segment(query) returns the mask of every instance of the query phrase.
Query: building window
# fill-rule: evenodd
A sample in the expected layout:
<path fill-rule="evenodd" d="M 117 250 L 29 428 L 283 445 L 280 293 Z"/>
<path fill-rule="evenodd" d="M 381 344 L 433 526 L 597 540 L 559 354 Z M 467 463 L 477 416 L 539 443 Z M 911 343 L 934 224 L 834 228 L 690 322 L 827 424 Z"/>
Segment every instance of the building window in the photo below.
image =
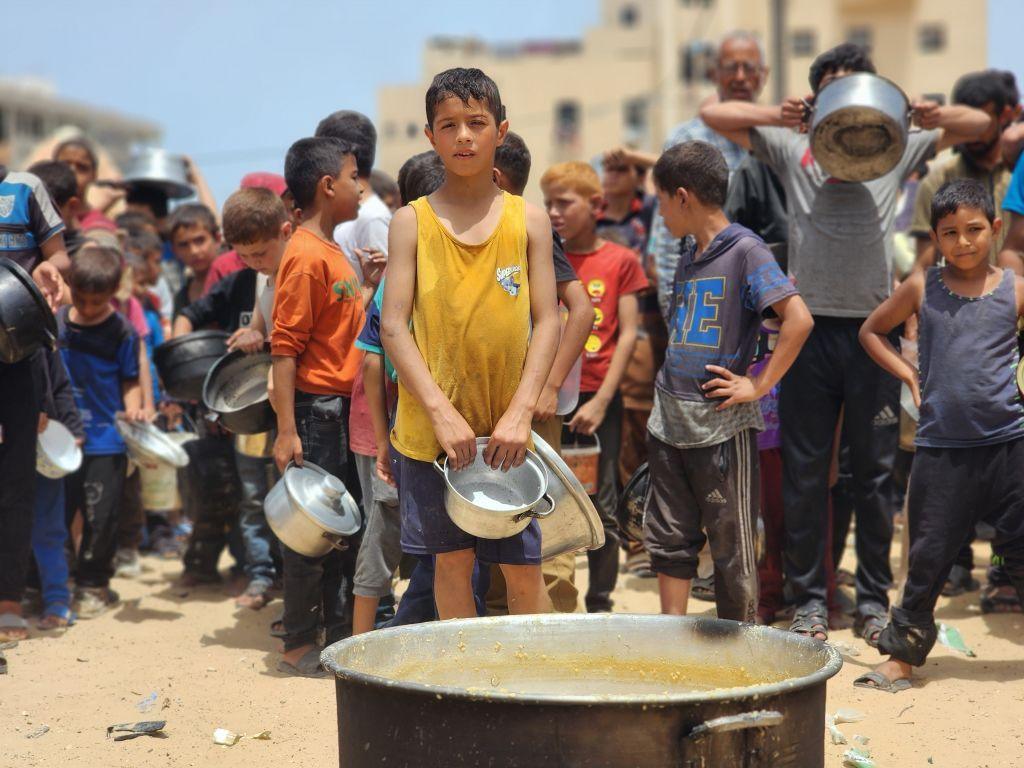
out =
<path fill-rule="evenodd" d="M 934 53 L 939 52 L 945 49 L 947 44 L 946 29 L 943 24 L 934 23 L 922 25 L 919 29 L 918 38 L 920 49 L 922 53 Z"/>
<path fill-rule="evenodd" d="M 630 28 L 635 27 L 639 20 L 639 12 L 635 5 L 629 4 L 620 8 L 619 13 L 619 23 L 621 27 Z"/>
<path fill-rule="evenodd" d="M 420 129 L 418 124 L 414 122 L 409 122 L 406 127 L 406 134 L 408 139 L 415 139 L 418 134 Z"/>
<path fill-rule="evenodd" d="M 849 29 L 846 36 L 847 42 L 869 49 L 872 47 L 873 39 L 871 27 L 865 26 L 854 27 Z"/>
<path fill-rule="evenodd" d="M 641 145 L 646 143 L 648 130 L 648 101 L 644 96 L 626 101 L 623 108 L 624 137 L 627 144 Z"/>
<path fill-rule="evenodd" d="M 815 31 L 805 29 L 803 30 L 794 30 L 791 35 L 791 54 L 796 57 L 809 57 L 815 55 L 817 48 Z"/>
<path fill-rule="evenodd" d="M 689 85 L 712 81 L 716 54 L 715 46 L 711 43 L 706 41 L 694 41 L 684 45 L 680 52 L 680 80 Z"/>
<path fill-rule="evenodd" d="M 566 100 L 557 103 L 555 107 L 555 143 L 563 146 L 572 144 L 578 140 L 580 131 L 581 113 L 579 102 Z"/>
<path fill-rule="evenodd" d="M 390 140 L 395 138 L 397 134 L 397 129 L 395 123 L 392 121 L 387 121 L 383 127 L 383 134 L 385 138 Z"/>
<path fill-rule="evenodd" d="M 15 132 L 18 135 L 37 138 L 44 136 L 44 124 L 43 117 L 37 113 L 20 112 L 16 113 Z"/>
<path fill-rule="evenodd" d="M 708 8 L 712 6 L 714 0 L 680 0 L 680 4 L 685 7 L 691 7 Z"/>

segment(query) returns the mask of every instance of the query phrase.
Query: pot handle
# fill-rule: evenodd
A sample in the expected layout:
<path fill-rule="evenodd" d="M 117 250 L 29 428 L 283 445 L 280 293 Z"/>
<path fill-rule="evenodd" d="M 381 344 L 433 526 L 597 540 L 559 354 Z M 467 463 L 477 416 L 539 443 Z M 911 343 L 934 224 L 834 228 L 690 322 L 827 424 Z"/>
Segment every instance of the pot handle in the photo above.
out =
<path fill-rule="evenodd" d="M 681 739 L 684 756 L 683 766 L 687 768 L 706 765 L 707 751 L 709 747 L 708 737 L 721 733 L 732 731 L 774 727 L 780 725 L 784 719 L 783 713 L 773 710 L 758 710 L 710 719 L 698 725 Z M 744 767 L 752 764 L 748 762 L 743 762 Z"/>
<path fill-rule="evenodd" d="M 433 465 L 436 471 L 443 477 L 445 477 L 445 470 L 441 462 L 447 458 L 447 453 L 443 451 L 433 460 Z"/>
<path fill-rule="evenodd" d="M 342 552 L 348 550 L 348 544 L 347 540 L 343 538 L 339 540 L 333 537 L 336 535 L 324 530 L 321 534 L 322 538 L 328 541 L 332 548 Z"/>
<path fill-rule="evenodd" d="M 548 505 L 548 510 L 539 513 L 536 508 L 530 509 L 515 516 L 515 521 L 518 522 L 527 517 L 541 519 L 545 518 L 552 514 L 555 508 L 555 503 L 552 497 L 546 492 L 538 502 L 538 506 L 542 502 L 546 501 Z"/>

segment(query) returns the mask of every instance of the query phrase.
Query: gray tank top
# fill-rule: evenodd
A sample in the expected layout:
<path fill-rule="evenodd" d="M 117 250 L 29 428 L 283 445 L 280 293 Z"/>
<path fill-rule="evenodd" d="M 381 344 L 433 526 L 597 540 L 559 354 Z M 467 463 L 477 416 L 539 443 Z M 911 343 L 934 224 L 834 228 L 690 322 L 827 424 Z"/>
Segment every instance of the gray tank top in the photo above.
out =
<path fill-rule="evenodd" d="M 1017 315 L 1014 272 L 1005 269 L 997 288 L 975 299 L 956 295 L 947 288 L 941 277 L 942 268 L 935 267 L 928 270 L 920 318 L 919 345 L 919 367 L 922 395 L 919 424 L 915 444 L 922 447 L 955 448 L 996 444 L 1024 437 L 1024 408 L 1015 378 L 1019 355 L 1016 334 Z"/>

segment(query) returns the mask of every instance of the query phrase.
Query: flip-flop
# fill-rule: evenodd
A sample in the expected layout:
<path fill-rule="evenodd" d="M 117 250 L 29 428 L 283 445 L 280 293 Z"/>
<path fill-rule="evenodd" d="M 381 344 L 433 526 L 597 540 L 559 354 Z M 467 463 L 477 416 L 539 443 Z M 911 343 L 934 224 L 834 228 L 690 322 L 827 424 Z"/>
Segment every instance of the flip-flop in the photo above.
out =
<path fill-rule="evenodd" d="M 881 673 L 877 671 L 872 671 L 859 676 L 853 683 L 854 687 L 862 688 L 886 692 L 895 694 L 913 687 L 911 681 L 906 678 L 900 678 L 891 680 Z"/>
<path fill-rule="evenodd" d="M 285 638 L 287 634 L 284 628 L 283 619 L 283 615 L 273 621 L 270 626 L 269 633 L 271 637 L 281 639 Z"/>
<path fill-rule="evenodd" d="M 27 639 L 29 632 L 29 624 L 22 616 L 12 613 L 4 613 L 0 615 L 0 641 L 18 641 Z M 21 629 L 24 632 L 16 632 Z"/>
<path fill-rule="evenodd" d="M 314 647 L 305 654 L 294 664 L 288 662 L 282 659 L 277 666 L 278 671 L 288 675 L 295 676 L 313 678 L 322 678 L 328 675 L 327 670 L 322 667 L 320 663 L 320 658 L 321 648 Z"/>
<path fill-rule="evenodd" d="M 870 647 L 877 648 L 880 636 L 888 621 L 888 616 L 881 614 L 869 614 L 859 616 L 854 623 L 854 635 L 863 639 Z"/>
<path fill-rule="evenodd" d="M 828 642 L 828 627 L 827 608 L 813 604 L 803 609 L 797 610 L 794 615 L 790 628 L 791 632 L 823 642 Z"/>

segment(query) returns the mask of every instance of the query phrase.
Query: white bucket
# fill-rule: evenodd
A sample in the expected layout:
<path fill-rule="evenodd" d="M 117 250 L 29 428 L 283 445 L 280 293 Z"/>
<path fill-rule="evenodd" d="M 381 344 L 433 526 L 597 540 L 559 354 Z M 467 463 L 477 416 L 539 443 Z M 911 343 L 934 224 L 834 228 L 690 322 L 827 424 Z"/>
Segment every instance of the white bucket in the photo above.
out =
<path fill-rule="evenodd" d="M 142 504 L 145 511 L 161 512 L 179 509 L 182 505 L 178 485 L 178 470 L 171 465 L 146 459 L 136 459 L 136 463 L 140 473 Z M 167 435 L 175 442 L 181 445 L 198 437 L 194 432 L 172 432 Z"/>

